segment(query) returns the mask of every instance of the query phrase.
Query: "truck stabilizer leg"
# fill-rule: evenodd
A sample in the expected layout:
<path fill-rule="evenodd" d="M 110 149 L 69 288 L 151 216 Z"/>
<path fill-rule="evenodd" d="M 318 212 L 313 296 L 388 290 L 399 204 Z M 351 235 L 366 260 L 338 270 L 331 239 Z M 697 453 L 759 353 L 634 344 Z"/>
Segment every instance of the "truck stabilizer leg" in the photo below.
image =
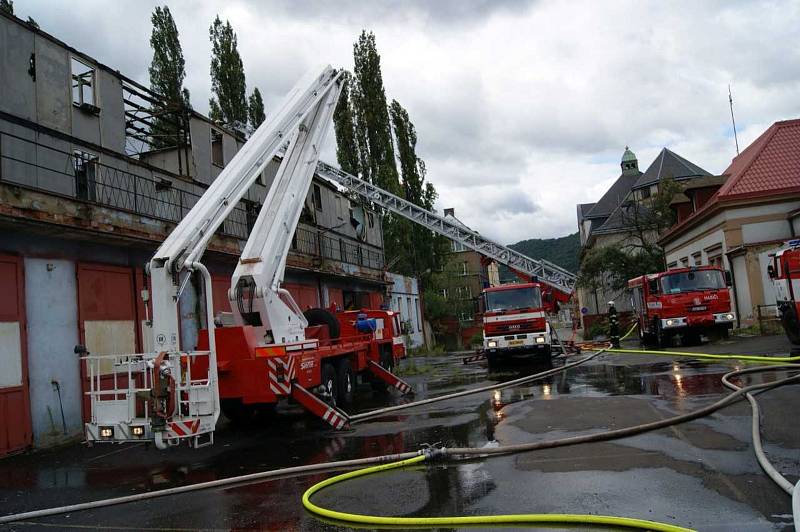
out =
<path fill-rule="evenodd" d="M 337 408 L 326 403 L 300 385 L 293 383 L 292 385 L 291 396 L 306 409 L 332 426 L 335 430 L 344 430 L 349 428 L 349 416 L 345 413 Z"/>
<path fill-rule="evenodd" d="M 468 357 L 464 357 L 462 360 L 463 364 L 468 364 L 481 361 L 482 360 L 486 359 L 485 351 L 484 353 L 482 351 Z"/>
<path fill-rule="evenodd" d="M 392 373 L 385 369 L 374 361 L 369 361 L 369 370 L 377 377 L 389 385 L 394 387 L 404 395 L 412 391 L 412 389 L 410 385 Z"/>

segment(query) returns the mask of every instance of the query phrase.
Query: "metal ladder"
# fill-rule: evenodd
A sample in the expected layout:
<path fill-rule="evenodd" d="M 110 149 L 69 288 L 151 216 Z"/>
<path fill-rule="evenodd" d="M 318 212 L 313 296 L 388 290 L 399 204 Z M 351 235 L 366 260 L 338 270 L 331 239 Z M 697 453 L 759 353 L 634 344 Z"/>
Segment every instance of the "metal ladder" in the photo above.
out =
<path fill-rule="evenodd" d="M 338 184 L 389 211 L 419 224 L 513 269 L 536 278 L 537 280 L 565 293 L 573 293 L 576 281 L 576 275 L 544 259 L 533 259 L 510 248 L 492 241 L 464 226 L 450 221 L 444 217 L 420 207 L 361 179 L 320 161 L 317 164 L 317 174 Z"/>

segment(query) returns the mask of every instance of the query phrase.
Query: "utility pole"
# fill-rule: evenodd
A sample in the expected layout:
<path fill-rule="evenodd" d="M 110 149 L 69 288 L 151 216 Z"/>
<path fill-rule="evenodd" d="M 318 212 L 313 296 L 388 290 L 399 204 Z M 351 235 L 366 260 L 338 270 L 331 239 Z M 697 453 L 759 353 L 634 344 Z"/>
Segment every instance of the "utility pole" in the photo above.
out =
<path fill-rule="evenodd" d="M 733 109 L 733 103 L 731 90 L 730 85 L 728 86 L 729 90 L 729 102 L 732 121 L 735 140 L 737 156 L 739 155 L 739 151 L 738 138 L 737 134 L 735 121 Z"/>

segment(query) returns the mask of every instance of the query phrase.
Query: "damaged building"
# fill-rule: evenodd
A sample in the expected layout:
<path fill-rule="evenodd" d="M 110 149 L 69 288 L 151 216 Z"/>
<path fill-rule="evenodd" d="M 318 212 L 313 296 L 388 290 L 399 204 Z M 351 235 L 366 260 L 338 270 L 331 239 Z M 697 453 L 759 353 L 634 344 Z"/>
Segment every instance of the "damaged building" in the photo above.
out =
<path fill-rule="evenodd" d="M 86 375 L 73 347 L 79 344 L 96 353 L 134 353 L 148 351 L 151 340 L 142 330 L 149 313 L 139 294 L 147 285 L 144 267 L 160 243 L 189 210 L 245 142 L 245 136 L 186 108 L 173 108 L 146 87 L 22 20 L 0 12 L 0 317 L 0 456 L 28 447 L 49 445 L 80 434 L 87 415 Z M 415 327 L 421 323 L 419 293 L 391 297 L 393 281 L 386 276 L 380 215 L 352 202 L 336 185 L 315 176 L 288 256 L 285 285 L 302 308 L 334 306 L 341 308 L 392 305 Z M 230 277 L 279 163 L 274 160 L 212 238 L 204 258 L 213 276 L 215 312 L 230 310 L 227 294 Z M 189 284 L 181 297 L 181 338 L 184 348 L 193 349 L 204 313 L 198 288 Z"/>

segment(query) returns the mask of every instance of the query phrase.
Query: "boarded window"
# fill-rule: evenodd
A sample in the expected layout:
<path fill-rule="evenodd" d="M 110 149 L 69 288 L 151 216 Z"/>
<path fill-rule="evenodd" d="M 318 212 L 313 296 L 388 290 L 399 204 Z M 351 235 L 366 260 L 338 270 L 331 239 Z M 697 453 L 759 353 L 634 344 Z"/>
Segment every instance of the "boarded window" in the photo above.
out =
<path fill-rule="evenodd" d="M 211 156 L 212 164 L 221 168 L 224 167 L 223 144 L 223 135 L 221 131 L 211 128 Z"/>
<path fill-rule="evenodd" d="M 95 69 L 78 59 L 74 57 L 71 59 L 72 79 L 72 102 L 78 106 L 87 105 L 95 106 Z"/>

